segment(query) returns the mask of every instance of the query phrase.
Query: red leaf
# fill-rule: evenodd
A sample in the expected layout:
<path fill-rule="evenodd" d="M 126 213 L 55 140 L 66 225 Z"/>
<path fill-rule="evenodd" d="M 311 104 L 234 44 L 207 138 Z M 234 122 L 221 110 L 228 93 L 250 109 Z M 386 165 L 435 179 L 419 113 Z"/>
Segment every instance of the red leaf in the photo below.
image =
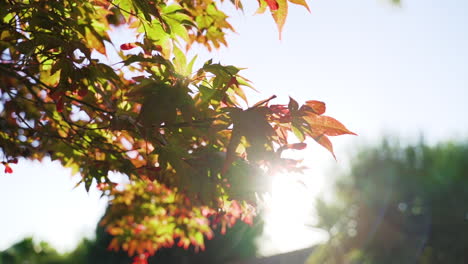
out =
<path fill-rule="evenodd" d="M 230 81 L 227 83 L 226 87 L 231 87 L 233 85 L 238 86 L 239 84 L 236 77 L 232 76 L 234 77 L 231 77 Z"/>
<path fill-rule="evenodd" d="M 13 173 L 13 171 L 11 167 L 7 164 L 4 164 L 5 168 L 5 172 L 4 170 L 5 173 L 11 173 L 9 174 Z"/>
<path fill-rule="evenodd" d="M 133 43 L 125 43 L 123 44 L 119 47 L 123 50 L 129 50 L 137 47 L 137 45 Z"/>
<path fill-rule="evenodd" d="M 275 11 L 278 10 L 279 6 L 279 5 L 276 0 L 265 0 L 265 1 L 269 7 L 271 11 Z"/>
<path fill-rule="evenodd" d="M 16 158 L 12 158 L 14 159 L 9 159 L 8 162 L 9 163 L 17 164 L 18 163 L 18 159 Z"/>
<path fill-rule="evenodd" d="M 138 234 L 145 230 L 146 228 L 143 224 L 139 224 L 133 229 L 135 230 L 133 230 L 135 234 Z"/>
<path fill-rule="evenodd" d="M 62 112 L 64 107 L 63 97 L 61 97 L 57 100 L 56 104 L 56 108 L 58 112 Z"/>
<path fill-rule="evenodd" d="M 293 143 L 295 144 L 290 144 L 286 146 L 290 149 L 301 150 L 302 150 L 306 148 L 307 146 L 307 144 L 305 143 Z"/>
<path fill-rule="evenodd" d="M 140 254 L 134 257 L 133 260 L 132 264 L 148 264 L 147 258 L 148 260 L 148 254 L 142 253 L 144 254 Z"/>
<path fill-rule="evenodd" d="M 270 105 L 269 107 L 272 112 L 276 114 L 282 115 L 290 113 L 289 112 L 289 110 L 286 105 L 276 104 L 274 105 Z"/>
<path fill-rule="evenodd" d="M 82 97 L 86 96 L 88 92 L 88 88 L 86 87 L 84 87 L 78 90 L 78 95 Z"/>

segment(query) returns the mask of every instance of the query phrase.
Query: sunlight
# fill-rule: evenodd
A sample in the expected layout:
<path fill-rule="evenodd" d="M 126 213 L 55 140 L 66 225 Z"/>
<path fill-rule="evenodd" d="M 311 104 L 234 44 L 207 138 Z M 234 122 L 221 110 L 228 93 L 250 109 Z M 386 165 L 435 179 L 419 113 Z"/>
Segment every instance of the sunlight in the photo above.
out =
<path fill-rule="evenodd" d="M 275 252 L 285 252 L 307 247 L 319 242 L 326 240 L 326 236 L 320 231 L 309 226 L 314 222 L 314 217 L 313 210 L 314 200 L 319 194 L 323 187 L 323 181 L 315 177 L 313 184 L 310 181 L 310 176 L 299 174 L 281 174 L 274 176 L 271 195 L 266 202 L 265 223 L 265 235 L 270 244 L 264 247 L 264 254 L 268 255 Z"/>

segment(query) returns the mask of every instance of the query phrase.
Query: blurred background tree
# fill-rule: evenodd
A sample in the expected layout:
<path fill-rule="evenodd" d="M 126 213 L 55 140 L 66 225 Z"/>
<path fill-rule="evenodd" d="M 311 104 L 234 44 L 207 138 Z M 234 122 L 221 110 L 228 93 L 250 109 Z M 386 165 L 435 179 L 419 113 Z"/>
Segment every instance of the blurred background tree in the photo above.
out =
<path fill-rule="evenodd" d="M 317 247 L 308 260 L 307 264 L 323 263 L 468 263 L 468 237 L 464 235 L 468 232 L 468 175 L 468 142 L 448 142 L 430 146 L 421 141 L 417 144 L 403 147 L 395 140 L 384 140 L 380 146 L 365 148 L 358 152 L 351 164 L 350 172 L 339 180 L 336 185 L 338 197 L 336 201 L 330 202 L 319 200 L 317 206 L 319 221 L 318 226 L 327 231 L 330 237 L 328 243 Z"/>
<path fill-rule="evenodd" d="M 35 242 L 32 237 L 28 237 L 14 244 L 9 248 L 2 252 L 0 252 L 0 264 L 28 263 L 41 264 L 64 264 L 71 263 L 66 257 L 61 255 L 53 248 L 47 243 L 43 241 L 39 242 Z"/>

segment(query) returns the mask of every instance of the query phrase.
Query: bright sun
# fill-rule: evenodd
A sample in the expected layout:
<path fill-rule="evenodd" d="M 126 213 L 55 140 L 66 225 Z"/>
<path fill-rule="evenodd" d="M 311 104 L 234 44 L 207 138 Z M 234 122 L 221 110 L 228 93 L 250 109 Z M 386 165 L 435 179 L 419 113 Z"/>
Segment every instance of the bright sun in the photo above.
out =
<path fill-rule="evenodd" d="M 314 219 L 313 210 L 314 199 L 318 196 L 323 187 L 322 181 L 315 176 L 313 184 L 308 179 L 310 176 L 299 174 L 281 174 L 274 176 L 271 196 L 266 200 L 265 221 L 265 227 L 264 234 L 266 242 L 262 245 L 263 256 L 281 252 L 286 252 L 308 247 L 316 243 L 326 240 L 326 234 L 306 225 L 313 223 Z"/>

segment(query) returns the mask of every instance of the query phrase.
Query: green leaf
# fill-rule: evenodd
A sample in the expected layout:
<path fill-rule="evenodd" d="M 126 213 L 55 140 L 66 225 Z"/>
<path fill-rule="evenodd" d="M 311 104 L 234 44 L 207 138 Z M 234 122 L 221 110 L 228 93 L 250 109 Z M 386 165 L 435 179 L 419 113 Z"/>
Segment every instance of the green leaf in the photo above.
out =
<path fill-rule="evenodd" d="M 184 53 L 176 46 L 174 46 L 173 49 L 174 57 L 173 61 L 174 67 L 177 72 L 183 76 L 187 76 L 190 75 L 190 71 L 188 70 L 186 57 Z"/>
<path fill-rule="evenodd" d="M 301 142 L 305 140 L 305 137 L 303 132 L 295 126 L 293 124 L 292 129 L 292 130 L 294 134 Z"/>
<path fill-rule="evenodd" d="M 287 0 L 277 0 L 279 7 L 277 10 L 271 12 L 274 19 L 275 23 L 276 22 L 279 33 L 279 38 L 281 39 L 283 27 L 285 23 L 287 17 L 288 11 L 288 5 Z"/>

